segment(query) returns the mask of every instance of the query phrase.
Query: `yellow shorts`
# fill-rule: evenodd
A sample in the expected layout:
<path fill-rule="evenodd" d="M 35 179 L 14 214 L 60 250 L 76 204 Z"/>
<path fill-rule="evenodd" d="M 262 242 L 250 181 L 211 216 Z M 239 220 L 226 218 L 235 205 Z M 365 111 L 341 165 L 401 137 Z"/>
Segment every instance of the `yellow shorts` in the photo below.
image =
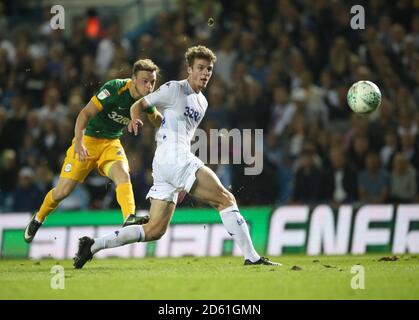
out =
<path fill-rule="evenodd" d="M 89 154 L 88 159 L 82 162 L 74 157 L 74 138 L 72 144 L 67 151 L 61 171 L 60 177 L 71 179 L 82 183 L 90 172 L 96 168 L 101 175 L 106 176 L 103 170 L 106 164 L 113 161 L 123 161 L 127 166 L 129 168 L 127 159 L 122 145 L 119 139 L 111 139 L 97 138 L 84 135 L 83 142 Z"/>

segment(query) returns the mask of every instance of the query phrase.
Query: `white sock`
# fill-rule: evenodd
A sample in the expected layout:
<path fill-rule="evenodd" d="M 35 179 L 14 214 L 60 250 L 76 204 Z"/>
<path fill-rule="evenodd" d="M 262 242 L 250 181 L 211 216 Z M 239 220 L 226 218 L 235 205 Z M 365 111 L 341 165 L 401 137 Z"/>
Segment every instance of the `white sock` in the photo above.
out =
<path fill-rule="evenodd" d="M 120 229 L 113 232 L 105 235 L 101 237 L 94 239 L 94 243 L 91 248 L 91 252 L 94 254 L 103 249 L 108 248 L 112 248 L 122 246 L 131 243 L 144 241 L 145 237 L 143 226 L 139 225 L 132 225 Z"/>
<path fill-rule="evenodd" d="M 250 260 L 250 261 L 254 262 L 260 259 L 260 257 L 254 248 L 250 236 L 248 227 L 243 217 L 238 210 L 237 206 L 232 206 L 227 208 L 220 211 L 220 215 L 223 223 L 228 232 L 233 238 L 240 248 L 245 258 Z"/>

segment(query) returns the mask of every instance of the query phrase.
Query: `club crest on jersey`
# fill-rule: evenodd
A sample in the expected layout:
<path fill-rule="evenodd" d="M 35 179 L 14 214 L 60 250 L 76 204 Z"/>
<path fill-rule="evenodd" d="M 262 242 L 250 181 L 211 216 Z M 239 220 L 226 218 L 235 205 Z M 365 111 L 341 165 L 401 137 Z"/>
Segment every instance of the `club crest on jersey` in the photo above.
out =
<path fill-rule="evenodd" d="M 110 92 L 106 89 L 103 90 L 97 95 L 98 99 L 102 100 L 110 96 Z"/>
<path fill-rule="evenodd" d="M 69 163 L 65 165 L 64 172 L 71 172 L 72 167 L 73 166 Z"/>

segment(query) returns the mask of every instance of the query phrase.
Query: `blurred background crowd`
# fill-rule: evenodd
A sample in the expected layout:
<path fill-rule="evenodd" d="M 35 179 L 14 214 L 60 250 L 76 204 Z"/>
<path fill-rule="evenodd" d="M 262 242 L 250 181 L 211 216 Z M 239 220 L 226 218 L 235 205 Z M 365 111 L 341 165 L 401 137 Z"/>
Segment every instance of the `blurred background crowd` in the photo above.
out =
<path fill-rule="evenodd" d="M 44 195 L 57 180 L 65 153 L 72 141 L 77 114 L 101 85 L 110 79 L 131 77 L 131 64 L 139 58 L 150 58 L 161 67 L 158 86 L 168 80 L 187 78 L 183 54 L 190 45 L 203 44 L 213 49 L 218 59 L 211 82 L 205 92 L 210 106 L 200 127 L 205 130 L 213 128 L 264 129 L 263 146 L 264 168 L 261 175 L 244 176 L 244 165 L 211 165 L 226 186 L 232 190 L 241 205 L 283 204 L 410 203 L 419 201 L 419 1 L 411 0 L 387 1 L 373 0 L 369 1 L 295 0 L 202 1 L 182 0 L 168 10 L 161 10 L 140 25 L 135 32 L 123 33 L 120 18 L 102 19 L 100 8 L 90 8 L 74 23 L 70 34 L 50 28 L 50 6 L 31 11 L 31 23 L 15 22 L 29 13 L 20 8 L 18 2 L 0 1 L 0 212 L 36 210 L 43 200 Z M 154 130 L 146 122 L 139 138 L 128 134 L 122 139 L 130 164 L 136 201 L 139 208 L 148 207 L 144 199 L 152 182 L 151 164 L 154 148 Z M 79 186 L 72 195 L 61 204 L 61 210 L 117 208 L 113 184 L 93 171 L 84 184 Z M 380 87 L 383 97 L 379 110 L 367 116 L 356 116 L 347 106 L 346 93 L 352 83 L 363 79 L 371 80 Z M 352 30 L 350 9 L 353 4 L 362 4 L 365 10 L 365 30 Z M 184 205 L 199 205 L 189 198 Z"/>

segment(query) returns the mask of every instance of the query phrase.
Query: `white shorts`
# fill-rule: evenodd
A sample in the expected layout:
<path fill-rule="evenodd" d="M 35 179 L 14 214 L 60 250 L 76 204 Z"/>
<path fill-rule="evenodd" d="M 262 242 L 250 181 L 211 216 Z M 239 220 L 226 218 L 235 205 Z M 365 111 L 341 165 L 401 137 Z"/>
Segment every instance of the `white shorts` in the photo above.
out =
<path fill-rule="evenodd" d="M 156 150 L 152 165 L 153 173 L 153 185 L 150 189 L 145 199 L 152 198 L 177 203 L 178 193 L 183 190 L 189 193 L 196 179 L 196 171 L 204 165 L 204 164 L 201 160 L 189 151 L 175 151 L 173 148 L 159 147 Z"/>

